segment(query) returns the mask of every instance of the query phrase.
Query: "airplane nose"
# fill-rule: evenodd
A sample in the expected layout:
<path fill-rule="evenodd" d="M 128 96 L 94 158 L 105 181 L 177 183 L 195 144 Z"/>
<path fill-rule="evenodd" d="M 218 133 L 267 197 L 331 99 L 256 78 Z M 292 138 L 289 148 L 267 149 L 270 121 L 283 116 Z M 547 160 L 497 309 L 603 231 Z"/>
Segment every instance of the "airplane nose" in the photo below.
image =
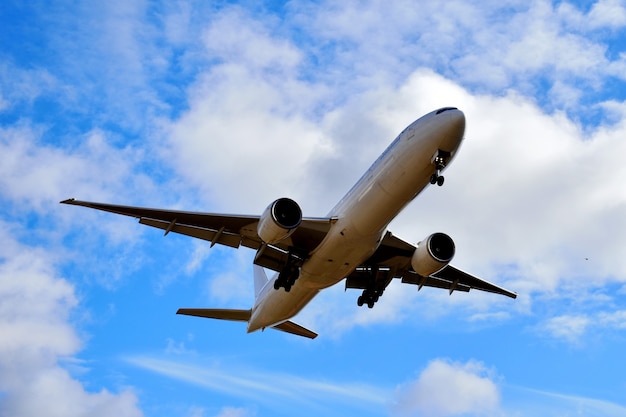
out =
<path fill-rule="evenodd" d="M 455 108 L 446 108 L 445 111 L 437 114 L 438 120 L 440 120 L 440 129 L 441 134 L 440 139 L 440 148 L 449 152 L 454 152 L 461 142 L 464 136 L 465 126 L 465 117 L 463 112 Z"/>
<path fill-rule="evenodd" d="M 465 117 L 463 112 L 457 109 L 456 109 L 446 112 L 445 116 L 447 117 L 449 125 L 451 130 L 457 134 L 454 136 L 463 136 L 465 128 Z"/>

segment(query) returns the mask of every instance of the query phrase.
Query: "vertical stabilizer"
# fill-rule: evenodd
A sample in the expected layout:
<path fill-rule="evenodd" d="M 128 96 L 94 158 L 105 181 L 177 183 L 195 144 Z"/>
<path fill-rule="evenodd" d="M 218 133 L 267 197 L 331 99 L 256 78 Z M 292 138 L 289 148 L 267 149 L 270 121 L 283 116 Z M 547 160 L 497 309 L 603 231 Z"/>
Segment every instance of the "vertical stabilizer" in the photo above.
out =
<path fill-rule="evenodd" d="M 255 299 L 256 299 L 265 285 L 267 284 L 268 280 L 267 276 L 264 270 L 260 265 L 253 265 L 254 271 L 254 281 Z"/>

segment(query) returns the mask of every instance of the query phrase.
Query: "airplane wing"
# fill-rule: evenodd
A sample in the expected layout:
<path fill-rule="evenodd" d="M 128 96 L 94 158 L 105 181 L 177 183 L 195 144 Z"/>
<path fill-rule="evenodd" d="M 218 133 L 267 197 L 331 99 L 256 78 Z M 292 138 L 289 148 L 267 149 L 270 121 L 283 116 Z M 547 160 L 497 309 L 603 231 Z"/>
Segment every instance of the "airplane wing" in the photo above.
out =
<path fill-rule="evenodd" d="M 168 210 L 108 204 L 68 199 L 60 203 L 86 207 L 132 217 L 139 219 L 139 223 L 164 230 L 166 235 L 172 232 L 190 236 L 211 242 L 211 246 L 220 244 L 235 248 L 242 246 L 257 250 L 264 244 L 257 233 L 257 226 L 260 216 L 216 214 L 196 212 Z M 255 263 L 259 265 L 278 272 L 286 262 L 289 250 L 295 249 L 306 255 L 319 245 L 329 230 L 333 220 L 329 218 L 303 218 L 300 225 L 290 237 L 274 245 L 269 245 L 258 254 Z"/>
<path fill-rule="evenodd" d="M 418 290 L 425 286 L 446 289 L 450 292 L 459 291 L 468 292 L 473 289 L 504 295 L 516 299 L 517 294 L 494 284 L 476 277 L 449 265 L 430 276 L 424 277 L 416 273 L 411 266 L 411 258 L 416 248 L 415 246 L 400 239 L 387 232 L 376 252 L 362 265 L 346 278 L 346 288 L 367 289 L 374 289 L 381 293 L 394 278 L 399 278 L 404 283 L 418 285 Z"/>
<path fill-rule="evenodd" d="M 158 209 L 98 203 L 69 199 L 60 203 L 86 207 L 132 217 L 139 219 L 139 223 L 164 230 L 166 235 L 172 232 L 182 234 L 209 241 L 211 245 L 220 244 L 236 248 L 243 246 L 257 250 L 264 244 L 257 233 L 257 226 L 260 216 L 215 214 L 207 213 Z M 399 278 L 405 283 L 418 285 L 419 289 L 426 286 L 465 292 L 475 289 L 505 295 L 515 299 L 517 294 L 464 272 L 450 265 L 428 277 L 422 277 L 413 271 L 410 262 L 415 246 L 400 239 L 388 232 L 377 250 L 366 262 L 346 278 L 346 287 L 359 289 L 374 288 L 382 292 L 393 278 Z M 288 251 L 296 249 L 306 255 L 319 245 L 332 225 L 333 218 L 303 218 L 302 222 L 290 237 L 274 245 L 268 245 L 256 255 L 255 264 L 279 272 L 287 261 Z"/>

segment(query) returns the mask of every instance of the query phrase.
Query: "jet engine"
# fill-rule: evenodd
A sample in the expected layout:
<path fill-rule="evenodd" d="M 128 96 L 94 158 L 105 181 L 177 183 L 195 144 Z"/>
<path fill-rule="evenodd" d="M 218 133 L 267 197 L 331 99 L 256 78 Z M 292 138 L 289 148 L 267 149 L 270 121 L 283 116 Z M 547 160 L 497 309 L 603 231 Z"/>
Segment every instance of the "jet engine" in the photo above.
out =
<path fill-rule="evenodd" d="M 280 198 L 271 203 L 265 210 L 261 216 L 257 228 L 257 232 L 259 236 L 265 243 L 274 244 L 286 239 L 300 224 L 302 220 L 302 211 L 298 204 L 294 201 L 288 198 Z"/>
<path fill-rule="evenodd" d="M 430 276 L 444 268 L 452 259 L 455 253 L 455 245 L 452 239 L 447 235 L 443 233 L 433 233 L 424 240 L 417 244 L 417 247 L 411 259 L 411 265 L 416 273 L 424 277 Z"/>

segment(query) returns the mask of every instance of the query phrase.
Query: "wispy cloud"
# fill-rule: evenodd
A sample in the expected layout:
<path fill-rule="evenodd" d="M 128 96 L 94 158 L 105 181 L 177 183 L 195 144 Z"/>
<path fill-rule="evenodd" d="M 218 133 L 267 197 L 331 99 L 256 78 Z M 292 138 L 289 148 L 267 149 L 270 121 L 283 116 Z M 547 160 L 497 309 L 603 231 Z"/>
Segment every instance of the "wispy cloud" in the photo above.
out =
<path fill-rule="evenodd" d="M 390 397 L 390 389 L 347 381 L 330 381 L 311 379 L 294 375 L 234 366 L 209 366 L 197 363 L 188 363 L 144 356 L 125 357 L 128 363 L 153 372 L 211 390 L 239 398 L 247 398 L 258 402 L 276 406 L 280 403 L 284 406 L 304 405 L 322 410 L 328 408 L 337 403 L 350 406 L 358 409 L 364 407 L 369 408 L 374 407 L 383 409 Z"/>
<path fill-rule="evenodd" d="M 593 323 L 590 317 L 583 315 L 564 315 L 551 318 L 539 326 L 540 330 L 554 338 L 561 339 L 567 342 L 573 343 L 577 343 L 585 333 L 589 325 Z"/>
<path fill-rule="evenodd" d="M 586 338 L 591 334 L 597 335 L 599 333 L 618 331 L 626 329 L 626 310 L 618 310 L 614 311 L 596 311 L 584 314 L 563 315 L 552 317 L 537 326 L 536 329 L 539 333 L 575 345 L 579 345 L 585 342 Z"/>
<path fill-rule="evenodd" d="M 626 415 L 626 406 L 617 403 L 600 399 L 578 396 L 514 386 L 504 386 L 503 391 L 512 395 L 515 399 L 507 404 L 507 411 L 506 415 L 537 415 L 548 416 L 581 415 L 592 417 L 620 417 Z"/>

